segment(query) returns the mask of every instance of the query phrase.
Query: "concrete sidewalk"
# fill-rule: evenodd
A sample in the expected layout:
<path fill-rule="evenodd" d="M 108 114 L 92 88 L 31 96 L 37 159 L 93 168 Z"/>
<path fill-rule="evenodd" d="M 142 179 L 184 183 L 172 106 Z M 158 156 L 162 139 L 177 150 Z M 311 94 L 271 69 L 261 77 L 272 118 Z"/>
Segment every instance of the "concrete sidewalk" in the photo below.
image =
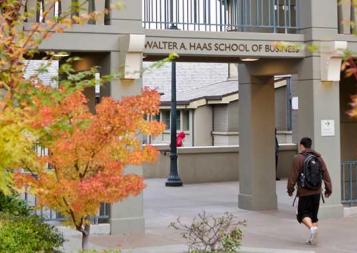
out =
<path fill-rule="evenodd" d="M 285 192 L 286 181 L 277 181 L 277 192 L 279 204 L 278 210 L 264 211 L 255 212 L 238 209 L 238 182 L 233 182 L 187 185 L 180 188 L 166 188 L 164 184 L 165 180 L 157 179 L 146 180 L 147 187 L 144 194 L 146 229 L 145 234 L 135 235 L 131 234 L 118 236 L 100 235 L 91 235 L 91 246 L 98 249 L 109 248 L 120 248 L 125 253 L 180 253 L 186 249 L 185 242 L 178 233 L 167 227 L 169 223 L 176 220 L 179 216 L 185 221 L 189 222 L 193 217 L 204 210 L 209 214 L 218 215 L 228 211 L 243 219 L 247 219 L 247 227 L 243 228 L 244 234 L 241 252 L 272 253 L 296 253 L 301 252 L 332 253 L 353 253 L 357 252 L 356 234 L 357 230 L 357 215 L 352 214 L 347 218 L 320 220 L 319 240 L 317 245 L 312 246 L 304 244 L 309 231 L 295 220 L 295 208 L 291 206 L 293 199 L 288 197 Z M 65 244 L 66 251 L 78 249 L 80 245 L 80 234 L 70 234 L 66 231 L 65 236 L 71 241 Z"/>
<path fill-rule="evenodd" d="M 178 245 L 161 246 L 157 247 L 147 247 L 132 249 L 126 249 L 121 253 L 182 253 L 187 252 L 187 246 L 185 245 L 180 244 Z M 314 251 L 289 250 L 283 249 L 276 249 L 258 248 L 244 247 L 240 247 L 239 252 L 240 253 L 314 253 Z"/>

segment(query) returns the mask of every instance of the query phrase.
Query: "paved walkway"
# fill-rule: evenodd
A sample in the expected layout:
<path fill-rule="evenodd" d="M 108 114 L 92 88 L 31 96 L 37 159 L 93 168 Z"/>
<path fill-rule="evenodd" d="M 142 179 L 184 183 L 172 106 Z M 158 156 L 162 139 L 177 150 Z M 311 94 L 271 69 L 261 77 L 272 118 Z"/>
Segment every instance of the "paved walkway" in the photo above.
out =
<path fill-rule="evenodd" d="M 126 253 L 181 253 L 185 248 L 184 241 L 177 232 L 168 228 L 168 224 L 173 221 L 179 216 L 188 221 L 198 213 L 204 210 L 208 213 L 218 215 L 228 211 L 233 213 L 241 219 L 247 219 L 247 226 L 244 230 L 243 248 L 241 252 L 280 253 L 314 252 L 319 253 L 357 253 L 357 215 L 353 215 L 339 219 L 328 219 L 320 221 L 319 243 L 314 246 L 305 245 L 304 243 L 308 235 L 307 229 L 297 223 L 295 217 L 295 208 L 291 207 L 292 201 L 285 193 L 286 180 L 277 182 L 277 192 L 279 204 L 278 210 L 256 212 L 237 209 L 238 183 L 234 182 L 187 185 L 181 188 L 164 188 L 164 180 L 158 179 L 146 180 L 147 187 L 144 194 L 146 229 L 146 234 L 113 236 L 105 235 L 92 235 L 90 240 L 93 247 L 98 249 L 107 248 L 121 248 Z M 65 233 L 70 242 L 65 245 L 67 249 L 74 249 L 80 246 L 79 234 L 70 234 Z"/>

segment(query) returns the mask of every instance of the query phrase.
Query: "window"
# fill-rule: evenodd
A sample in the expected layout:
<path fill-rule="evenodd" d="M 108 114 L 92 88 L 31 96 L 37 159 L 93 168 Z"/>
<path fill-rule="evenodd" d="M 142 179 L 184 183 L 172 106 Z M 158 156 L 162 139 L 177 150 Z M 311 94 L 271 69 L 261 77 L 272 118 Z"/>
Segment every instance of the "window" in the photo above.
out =
<path fill-rule="evenodd" d="M 161 120 L 165 125 L 166 127 L 165 128 L 166 130 L 170 129 L 170 111 L 168 110 L 165 110 L 161 111 Z"/>
<path fill-rule="evenodd" d="M 176 121 L 176 126 L 177 130 L 189 131 L 189 111 L 187 110 L 177 110 Z M 170 121 L 171 119 L 170 110 L 161 110 L 161 122 L 163 122 L 166 126 L 166 128 L 164 129 L 169 130 L 171 127 Z M 155 117 L 153 118 L 157 120 L 157 116 L 153 116 Z"/>
<path fill-rule="evenodd" d="M 177 130 L 181 130 L 181 111 L 179 110 L 177 110 L 176 121 L 176 128 Z"/>
<path fill-rule="evenodd" d="M 184 131 L 188 131 L 189 129 L 189 111 L 187 110 L 183 110 L 182 113 L 182 130 Z"/>
<path fill-rule="evenodd" d="M 287 130 L 291 131 L 292 129 L 292 102 L 291 85 L 291 77 L 287 79 L 287 99 Z"/>
<path fill-rule="evenodd" d="M 60 8 L 59 4 L 60 5 L 59 1 L 57 1 L 55 2 L 54 11 L 54 16 L 58 18 L 60 15 L 60 11 L 59 6 Z"/>
<path fill-rule="evenodd" d="M 100 80 L 101 78 L 100 73 L 95 73 L 95 97 L 96 103 L 99 103 L 100 101 Z"/>
<path fill-rule="evenodd" d="M 160 121 L 160 114 L 155 114 L 157 115 L 153 115 L 152 118 L 153 121 Z"/>

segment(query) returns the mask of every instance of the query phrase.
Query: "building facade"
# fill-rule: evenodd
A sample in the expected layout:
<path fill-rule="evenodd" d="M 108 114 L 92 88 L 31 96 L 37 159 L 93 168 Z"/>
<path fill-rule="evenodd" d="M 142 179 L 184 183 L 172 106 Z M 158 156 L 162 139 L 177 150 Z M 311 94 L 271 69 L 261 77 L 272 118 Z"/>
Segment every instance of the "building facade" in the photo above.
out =
<path fill-rule="evenodd" d="M 356 148 L 355 140 L 357 121 L 348 118 L 345 113 L 349 97 L 355 90 L 355 80 L 345 78 L 340 69 L 342 57 L 341 50 L 346 49 L 357 52 L 357 39 L 353 34 L 353 27 L 347 22 L 342 21 L 356 19 L 355 11 L 350 1 L 322 0 L 307 1 L 303 0 L 184 0 L 180 1 L 150 0 L 125 0 L 125 10 L 114 10 L 95 24 L 76 26 L 62 34 L 57 34 L 42 44 L 41 50 L 67 51 L 82 57 L 83 61 L 80 67 L 100 66 L 101 73 L 105 74 L 121 70 L 125 73 L 121 80 L 112 82 L 101 90 L 101 96 L 111 96 L 117 99 L 130 95 L 138 94 L 142 87 L 141 71 L 143 56 L 145 61 L 160 59 L 172 52 L 180 54 L 178 61 L 189 62 L 238 63 L 239 91 L 239 129 L 240 135 L 239 164 L 240 191 L 238 196 L 240 208 L 254 210 L 277 209 L 277 202 L 275 181 L 274 140 L 275 115 L 274 104 L 274 77 L 278 75 L 293 75 L 292 91 L 296 96 L 296 109 L 292 114 L 293 142 L 297 142 L 302 136 L 311 136 L 314 142 L 314 148 L 323 154 L 330 171 L 334 187 L 334 194 L 321 209 L 321 216 L 336 217 L 344 215 L 341 203 L 341 175 L 340 168 L 342 159 L 356 159 Z M 115 233 L 144 230 L 144 224 L 142 196 L 111 206 L 111 232 Z M 34 22 L 41 22 L 41 10 L 35 8 L 37 2 L 44 1 L 28 0 L 28 9 L 34 8 L 39 14 L 28 20 L 29 26 Z M 110 6 L 111 0 L 93 1 L 88 1 L 88 9 Z M 61 15 L 71 4 L 71 0 L 61 0 L 59 9 L 50 15 Z M 309 51 L 307 45 L 311 43 L 319 47 L 318 51 Z M 126 170 L 141 174 L 142 168 L 133 167 Z M 94 100 L 94 90 L 88 92 Z"/>
<path fill-rule="evenodd" d="M 200 63 L 178 62 L 177 65 L 177 132 L 183 131 L 186 136 L 183 143 L 184 147 L 197 146 L 210 146 L 239 145 L 239 94 L 238 71 L 237 64 L 223 63 Z M 151 119 L 165 123 L 166 127 L 165 132 L 156 138 L 148 137 L 144 138 L 145 143 L 158 144 L 170 144 L 170 124 L 171 84 L 171 65 L 168 63 L 160 68 L 143 73 L 143 82 L 145 87 L 157 89 L 161 96 L 160 114 Z M 277 129 L 277 136 L 279 143 L 292 143 L 292 120 L 291 99 L 293 94 L 291 92 L 291 76 L 275 76 L 275 126 Z M 152 63 L 144 62 L 144 68 L 150 68 Z"/>

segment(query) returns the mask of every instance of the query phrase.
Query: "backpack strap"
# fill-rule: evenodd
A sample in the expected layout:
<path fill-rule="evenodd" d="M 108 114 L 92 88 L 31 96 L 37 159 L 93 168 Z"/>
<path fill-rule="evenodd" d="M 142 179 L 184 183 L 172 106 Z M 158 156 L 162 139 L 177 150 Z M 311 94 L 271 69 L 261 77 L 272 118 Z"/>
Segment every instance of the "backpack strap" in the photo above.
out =
<path fill-rule="evenodd" d="M 293 202 L 292 206 L 294 207 L 295 202 L 297 198 L 297 194 L 296 194 L 294 199 Z"/>
<path fill-rule="evenodd" d="M 312 159 L 315 157 L 316 157 L 316 156 L 310 153 L 305 153 L 304 156 L 305 157 L 304 162 L 304 166 Z"/>

